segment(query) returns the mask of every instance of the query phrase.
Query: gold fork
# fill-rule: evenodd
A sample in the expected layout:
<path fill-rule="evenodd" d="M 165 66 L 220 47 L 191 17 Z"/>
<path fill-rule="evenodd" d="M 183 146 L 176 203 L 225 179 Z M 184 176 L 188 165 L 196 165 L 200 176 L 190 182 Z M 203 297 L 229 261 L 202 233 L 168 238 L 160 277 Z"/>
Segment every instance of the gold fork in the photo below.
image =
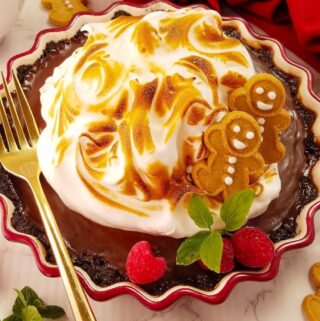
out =
<path fill-rule="evenodd" d="M 39 177 L 41 172 L 38 161 L 36 148 L 39 136 L 39 131 L 30 107 L 15 73 L 13 73 L 13 77 L 21 109 L 21 118 L 24 118 L 29 138 L 29 142 L 25 135 L 11 94 L 8 88 L 8 85 L 2 71 L 1 73 L 4 87 L 9 107 L 7 112 L 0 95 L 0 111 L 1 119 L 5 135 L 5 142 L 0 137 L 0 160 L 4 168 L 9 172 L 27 181 L 32 191 L 38 206 L 45 229 L 47 235 L 63 280 L 64 285 L 67 293 L 74 316 L 77 321 L 95 321 L 94 316 L 75 271 L 64 242 L 49 204 L 42 188 Z M 16 135 L 16 140 L 9 122 L 8 114 L 10 114 Z"/>

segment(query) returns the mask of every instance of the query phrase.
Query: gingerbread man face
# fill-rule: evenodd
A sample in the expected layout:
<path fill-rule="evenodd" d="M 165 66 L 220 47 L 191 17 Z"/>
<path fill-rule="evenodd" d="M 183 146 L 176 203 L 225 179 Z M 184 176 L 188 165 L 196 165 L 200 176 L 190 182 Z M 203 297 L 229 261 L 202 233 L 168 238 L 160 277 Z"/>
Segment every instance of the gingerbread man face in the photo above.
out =
<path fill-rule="evenodd" d="M 268 74 L 255 74 L 246 84 L 246 88 L 248 95 L 249 104 L 255 114 L 264 117 L 268 117 L 273 116 L 279 112 L 283 108 L 285 101 L 285 91 L 283 86 L 279 80 L 273 76 Z"/>
<path fill-rule="evenodd" d="M 259 146 L 258 143 L 261 139 L 261 136 L 259 128 L 257 124 L 252 122 L 247 119 L 247 115 L 242 115 L 242 117 L 237 119 L 232 119 L 226 126 L 226 136 L 225 138 L 227 141 L 230 149 L 234 155 L 251 155 L 252 153 L 256 152 Z"/>
<path fill-rule="evenodd" d="M 246 157 L 249 156 L 257 151 L 260 145 L 261 139 L 261 135 L 259 127 L 256 121 L 249 114 L 242 112 L 231 112 L 225 116 L 220 124 L 215 124 L 211 126 L 211 128 L 206 131 L 205 136 L 205 142 L 209 149 L 214 149 L 218 147 L 213 145 L 216 144 L 215 137 L 212 136 L 217 134 L 217 130 L 219 130 L 224 147 L 230 155 Z M 223 130 L 220 129 L 223 127 Z"/>

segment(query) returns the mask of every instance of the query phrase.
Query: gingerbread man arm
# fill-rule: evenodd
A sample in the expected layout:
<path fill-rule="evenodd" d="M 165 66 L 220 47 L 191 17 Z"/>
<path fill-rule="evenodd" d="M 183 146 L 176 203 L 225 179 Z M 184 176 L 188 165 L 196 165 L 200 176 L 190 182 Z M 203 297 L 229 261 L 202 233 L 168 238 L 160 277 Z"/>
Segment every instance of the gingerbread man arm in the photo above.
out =
<path fill-rule="evenodd" d="M 242 87 L 235 90 L 229 95 L 228 102 L 228 107 L 229 107 L 231 111 L 243 111 L 249 113 L 250 113 L 250 108 L 247 99 L 247 95 L 246 91 L 244 87 Z"/>
<path fill-rule="evenodd" d="M 281 132 L 290 126 L 291 120 L 290 114 L 285 110 L 283 109 L 276 115 L 269 119 L 271 120 L 268 120 L 272 123 L 275 128 L 277 132 Z"/>
<path fill-rule="evenodd" d="M 257 153 L 257 154 L 245 159 L 248 168 L 249 174 L 249 175 L 256 176 L 260 176 L 263 174 L 264 170 L 264 160 L 261 154 Z"/>
<path fill-rule="evenodd" d="M 52 0 L 42 0 L 42 5 L 47 9 L 51 9 L 52 7 Z"/>
<path fill-rule="evenodd" d="M 214 173 L 215 167 L 214 169 L 214 164 L 218 158 L 218 153 L 213 150 L 207 160 L 202 160 L 194 164 L 192 171 L 192 177 L 196 186 L 197 186 L 202 190 L 208 193 L 208 195 L 216 195 L 222 191 L 222 185 L 216 183 L 215 176 L 220 175 L 220 173 Z"/>
<path fill-rule="evenodd" d="M 205 132 L 204 137 L 204 142 L 207 147 L 209 151 L 214 152 L 220 151 L 225 149 L 225 140 L 223 137 L 221 129 L 221 124 L 214 124 Z"/>

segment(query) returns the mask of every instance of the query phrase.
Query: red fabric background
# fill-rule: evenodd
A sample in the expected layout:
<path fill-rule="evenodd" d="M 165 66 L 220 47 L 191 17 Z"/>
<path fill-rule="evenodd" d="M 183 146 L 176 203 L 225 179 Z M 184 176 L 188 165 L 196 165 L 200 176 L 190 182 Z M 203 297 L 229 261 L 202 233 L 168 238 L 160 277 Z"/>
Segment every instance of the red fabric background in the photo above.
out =
<path fill-rule="evenodd" d="M 225 3 L 229 5 L 242 16 L 249 21 L 257 25 L 267 33 L 282 42 L 285 46 L 311 65 L 316 69 L 320 71 L 320 0 L 220 0 L 220 4 Z M 208 0 L 209 4 L 214 8 L 219 10 L 219 0 Z"/>
<path fill-rule="evenodd" d="M 221 6 L 226 5 L 231 6 L 240 15 L 248 21 L 258 26 L 272 37 L 276 38 L 285 46 L 320 72 L 320 0 L 206 0 L 213 9 L 220 11 Z M 179 4 L 188 4 L 196 2 L 204 2 L 200 0 L 170 0 Z M 132 2 L 141 3 L 146 2 L 146 0 L 129 0 Z"/>

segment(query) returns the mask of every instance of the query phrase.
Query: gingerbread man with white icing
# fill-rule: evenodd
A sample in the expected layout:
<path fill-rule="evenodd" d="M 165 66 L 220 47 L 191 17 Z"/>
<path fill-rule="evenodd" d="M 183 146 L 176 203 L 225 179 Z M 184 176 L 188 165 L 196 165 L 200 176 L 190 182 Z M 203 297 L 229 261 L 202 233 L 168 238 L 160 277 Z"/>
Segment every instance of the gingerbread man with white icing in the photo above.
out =
<path fill-rule="evenodd" d="M 229 113 L 223 118 L 221 122 L 212 124 L 204 133 L 204 142 L 210 153 L 208 158 L 195 163 L 192 169 L 192 176 L 196 185 L 210 196 L 217 196 L 221 193 L 225 200 L 234 193 L 242 190 L 250 186 L 250 178 L 262 176 L 264 169 L 264 162 L 263 158 L 258 152 L 262 139 L 259 127 L 254 118 L 245 112 L 235 111 Z"/>
<path fill-rule="evenodd" d="M 74 15 L 80 12 L 87 12 L 92 11 L 84 5 L 85 0 L 41 0 L 43 6 L 51 11 L 49 13 L 49 18 L 52 23 L 58 26 L 64 27 L 68 24 Z"/>
<path fill-rule="evenodd" d="M 259 73 L 250 78 L 243 87 L 238 88 L 229 95 L 229 108 L 233 111 L 237 110 L 246 112 L 255 118 L 259 125 L 263 140 L 259 151 L 262 155 L 266 164 L 276 163 L 282 160 L 285 154 L 285 146 L 280 142 L 279 134 L 284 130 L 289 127 L 291 119 L 289 113 L 282 107 L 284 107 L 286 95 L 285 90 L 281 82 L 275 77 L 269 74 Z"/>

